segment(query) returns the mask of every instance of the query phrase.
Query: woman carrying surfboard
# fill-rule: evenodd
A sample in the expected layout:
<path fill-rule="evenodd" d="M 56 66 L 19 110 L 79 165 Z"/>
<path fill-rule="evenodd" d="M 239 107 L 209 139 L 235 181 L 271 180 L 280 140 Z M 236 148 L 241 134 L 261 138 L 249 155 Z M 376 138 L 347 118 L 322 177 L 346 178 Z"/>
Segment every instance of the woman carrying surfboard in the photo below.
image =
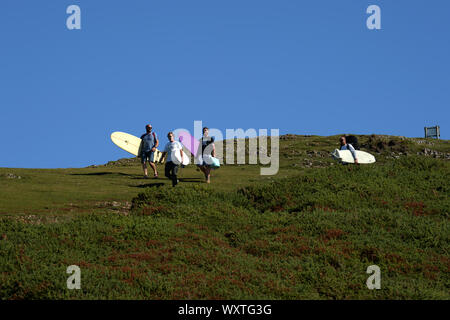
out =
<path fill-rule="evenodd" d="M 204 174 L 206 181 L 206 183 L 210 183 L 210 178 L 211 166 L 208 160 L 211 161 L 209 157 L 215 157 L 215 151 L 214 138 L 209 136 L 209 128 L 205 127 L 203 129 L 203 136 L 199 141 L 202 148 L 198 148 L 197 158 L 198 162 L 198 166 Z"/>

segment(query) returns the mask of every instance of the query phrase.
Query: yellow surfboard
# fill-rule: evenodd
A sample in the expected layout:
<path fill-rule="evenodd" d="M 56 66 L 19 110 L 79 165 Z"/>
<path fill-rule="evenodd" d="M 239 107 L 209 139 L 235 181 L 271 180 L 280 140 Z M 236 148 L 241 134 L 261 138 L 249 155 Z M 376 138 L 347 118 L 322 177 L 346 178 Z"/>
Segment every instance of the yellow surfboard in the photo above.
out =
<path fill-rule="evenodd" d="M 115 144 L 120 148 L 136 156 L 140 156 L 140 151 L 142 140 L 135 136 L 127 133 L 121 132 L 113 132 L 111 135 L 111 141 Z M 162 159 L 162 152 L 156 148 L 155 155 L 154 159 L 156 163 L 163 163 L 165 159 Z"/>

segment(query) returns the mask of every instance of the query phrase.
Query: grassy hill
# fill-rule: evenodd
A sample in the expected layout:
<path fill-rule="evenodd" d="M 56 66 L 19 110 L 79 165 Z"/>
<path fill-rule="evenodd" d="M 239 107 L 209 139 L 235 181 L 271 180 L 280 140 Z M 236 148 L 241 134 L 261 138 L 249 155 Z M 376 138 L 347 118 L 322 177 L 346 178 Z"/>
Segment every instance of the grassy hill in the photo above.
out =
<path fill-rule="evenodd" d="M 180 184 L 174 189 L 166 178 L 142 179 L 142 172 L 137 159 L 126 159 L 79 169 L 22 169 L 0 168 L 0 298 L 6 299 L 306 299 L 449 299 L 450 271 L 449 239 L 450 141 L 386 136 L 358 136 L 363 148 L 376 156 L 377 164 L 364 166 L 341 166 L 331 159 L 328 154 L 337 146 L 338 137 L 284 135 L 280 142 L 280 170 L 276 176 L 260 176 L 257 165 L 226 165 L 213 172 L 211 185 L 203 183 L 202 175 L 191 165 L 181 170 Z M 67 290 L 66 267 L 77 264 L 82 270 L 81 290 Z M 366 288 L 367 267 L 375 264 L 381 268 L 381 290 L 370 290 Z"/>

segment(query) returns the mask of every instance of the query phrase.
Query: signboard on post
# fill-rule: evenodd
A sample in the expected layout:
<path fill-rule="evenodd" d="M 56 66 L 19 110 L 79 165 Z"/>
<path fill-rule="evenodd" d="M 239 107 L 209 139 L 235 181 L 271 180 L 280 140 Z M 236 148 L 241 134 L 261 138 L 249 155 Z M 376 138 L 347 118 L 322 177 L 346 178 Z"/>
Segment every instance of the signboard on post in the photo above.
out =
<path fill-rule="evenodd" d="M 424 128 L 425 132 L 425 138 L 435 138 L 439 139 L 440 137 L 440 127 L 438 126 L 434 126 L 436 127 L 426 127 Z"/>

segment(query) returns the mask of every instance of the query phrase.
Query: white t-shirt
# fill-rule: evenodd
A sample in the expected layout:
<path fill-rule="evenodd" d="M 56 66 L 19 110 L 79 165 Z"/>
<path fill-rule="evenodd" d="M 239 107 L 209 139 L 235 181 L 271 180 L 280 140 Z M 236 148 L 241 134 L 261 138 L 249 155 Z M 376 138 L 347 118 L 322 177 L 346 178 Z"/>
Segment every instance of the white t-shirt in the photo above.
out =
<path fill-rule="evenodd" d="M 178 152 L 179 155 L 180 151 L 180 150 L 184 149 L 183 148 L 180 142 L 176 141 L 172 141 L 174 142 L 169 142 L 165 145 L 164 152 L 167 152 L 168 155 L 166 160 L 167 162 L 172 161 L 173 163 L 173 160 L 171 160 L 175 158 L 175 152 Z"/>

